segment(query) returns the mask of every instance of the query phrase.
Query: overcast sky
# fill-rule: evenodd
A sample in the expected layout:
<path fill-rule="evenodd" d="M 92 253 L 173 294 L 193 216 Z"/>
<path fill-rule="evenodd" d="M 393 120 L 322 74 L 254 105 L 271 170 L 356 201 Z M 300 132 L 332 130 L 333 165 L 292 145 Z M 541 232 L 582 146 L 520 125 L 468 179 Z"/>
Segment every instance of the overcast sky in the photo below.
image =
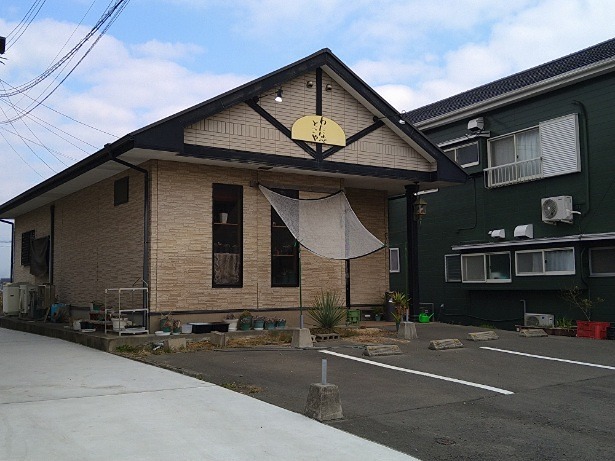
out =
<path fill-rule="evenodd" d="M 352 0 L 132 0 L 80 64 L 69 74 L 97 34 L 71 60 L 27 91 L 10 97 L 6 94 L 34 80 L 85 37 L 113 0 L 3 0 L 0 10 L 0 35 L 8 38 L 0 74 L 0 204 L 7 201 L 127 133 L 277 69 L 327 47 L 400 111 L 412 109 L 615 37 L 615 8 L 611 0 L 430 0 Z M 10 226 L 0 223 L 0 277 L 8 277 Z M 34 100 L 48 97 L 43 104 L 17 120 L 16 113 L 34 108 Z"/>

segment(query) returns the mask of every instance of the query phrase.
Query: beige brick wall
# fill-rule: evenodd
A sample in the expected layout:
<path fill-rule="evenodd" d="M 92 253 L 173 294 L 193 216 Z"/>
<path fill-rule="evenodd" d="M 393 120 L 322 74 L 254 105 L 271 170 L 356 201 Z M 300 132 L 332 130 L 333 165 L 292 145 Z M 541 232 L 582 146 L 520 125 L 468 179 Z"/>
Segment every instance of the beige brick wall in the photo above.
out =
<path fill-rule="evenodd" d="M 103 300 L 105 288 L 130 286 L 142 276 L 143 234 L 143 174 L 136 172 L 128 171 L 106 180 L 57 201 L 55 205 L 54 262 L 54 283 L 59 301 L 85 307 L 93 300 Z M 19 237 L 15 254 L 15 281 L 34 281 L 27 268 L 20 265 L 20 252 L 21 232 L 34 229 L 37 237 L 49 235 L 50 223 L 50 206 L 46 206 L 16 218 L 16 233 Z M 129 191 L 129 202 L 115 207 L 113 201 L 115 180 L 126 175 L 130 176 Z M 46 280 L 36 280 L 36 284 L 48 281 Z"/>
<path fill-rule="evenodd" d="M 153 181 L 151 258 L 152 311 L 165 311 L 175 310 L 258 309 L 299 307 L 299 288 L 271 287 L 270 205 L 258 189 L 250 186 L 250 181 L 262 181 L 282 187 L 286 185 L 304 185 L 314 187 L 337 188 L 344 184 L 336 179 L 228 168 L 212 167 L 177 162 L 158 162 L 151 168 Z M 243 186 L 243 245 L 243 288 L 212 288 L 212 183 L 238 184 Z M 303 305 L 307 307 L 321 290 L 336 290 L 345 300 L 345 275 L 344 262 L 324 259 L 303 249 L 302 254 L 302 291 Z M 381 251 L 354 265 L 352 280 L 358 280 L 352 295 L 352 303 L 378 302 L 379 297 L 388 286 L 388 270 L 385 259 L 386 251 Z M 352 194 L 353 200 L 359 208 L 359 217 L 366 220 L 366 226 L 384 240 L 386 225 L 386 196 L 380 192 L 354 190 Z M 301 192 L 301 198 L 318 197 L 316 193 Z"/>
<path fill-rule="evenodd" d="M 21 245 L 22 233 L 34 230 L 36 239 L 50 235 L 50 207 L 46 206 L 19 217 L 15 221 L 15 234 L 14 251 L 13 280 L 16 282 L 21 282 L 33 284 L 40 284 L 48 282 L 48 276 L 40 277 L 36 277 L 30 274 L 30 266 L 21 266 Z"/>

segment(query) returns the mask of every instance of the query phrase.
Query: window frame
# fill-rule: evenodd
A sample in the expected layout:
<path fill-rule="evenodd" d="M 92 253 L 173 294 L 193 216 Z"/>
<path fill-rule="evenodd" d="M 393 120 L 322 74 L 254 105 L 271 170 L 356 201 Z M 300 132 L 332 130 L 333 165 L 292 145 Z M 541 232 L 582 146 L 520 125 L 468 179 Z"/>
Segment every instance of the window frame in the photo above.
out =
<path fill-rule="evenodd" d="M 32 242 L 36 237 L 34 229 L 21 233 L 21 247 L 20 262 L 21 266 L 29 266 L 31 261 L 31 248 Z"/>
<path fill-rule="evenodd" d="M 244 251 L 243 234 L 243 220 L 244 216 L 243 209 L 243 186 L 235 184 L 216 183 L 212 183 L 211 190 L 212 197 L 211 208 L 212 224 L 211 247 L 211 263 L 212 271 L 211 276 L 212 288 L 243 288 L 243 255 Z M 216 248 L 220 242 L 216 242 L 217 235 L 222 236 L 227 235 L 224 229 L 230 230 L 235 229 L 237 234 L 234 238 L 226 238 L 229 242 L 233 241 L 237 245 L 239 270 L 237 283 L 216 283 L 215 256 L 216 253 L 225 253 L 225 251 L 216 251 Z M 237 194 L 235 203 L 236 213 L 234 216 L 230 211 L 232 210 L 219 211 L 224 208 L 219 204 L 226 202 L 220 199 L 216 200 L 216 187 L 233 191 Z M 227 212 L 227 222 L 223 223 L 218 219 L 221 212 Z M 225 242 L 224 245 L 233 245 Z M 236 223 L 230 222 L 234 220 L 238 221 Z"/>
<path fill-rule="evenodd" d="M 494 284 L 508 283 L 512 282 L 511 251 L 503 251 L 501 252 L 493 252 L 475 253 L 461 254 L 461 271 L 462 283 L 496 283 Z M 491 256 L 495 256 L 498 255 L 508 255 L 508 260 L 509 266 L 508 271 L 509 277 L 505 279 L 488 278 L 489 272 L 489 268 L 488 261 Z M 483 262 L 483 280 L 466 280 L 466 271 L 464 263 L 464 259 L 471 257 L 476 257 L 478 256 L 482 256 Z"/>
<path fill-rule="evenodd" d="M 118 206 L 129 202 L 130 192 L 130 176 L 125 176 L 115 180 L 114 183 L 114 206 Z"/>
<path fill-rule="evenodd" d="M 400 251 L 399 247 L 390 247 L 389 250 L 389 273 L 399 273 L 401 272 L 401 268 Z M 396 261 L 396 268 L 393 267 L 393 261 Z M 393 254 L 397 255 L 394 258 Z"/>
<path fill-rule="evenodd" d="M 452 283 L 458 283 L 463 281 L 462 278 L 461 254 L 445 254 L 444 257 L 445 269 L 444 273 L 445 277 L 445 282 Z M 449 264 L 448 262 L 450 258 L 457 258 L 459 263 L 459 279 L 453 279 L 449 277 Z"/>
<path fill-rule="evenodd" d="M 574 275 L 576 274 L 576 264 L 574 247 L 558 247 L 554 248 L 546 248 L 515 251 L 515 275 L 521 277 L 544 276 Z M 572 271 L 548 271 L 546 267 L 546 253 L 558 251 L 562 251 L 564 250 L 571 250 L 572 260 L 574 268 Z M 527 254 L 530 253 L 542 253 L 542 263 L 543 272 L 519 272 L 518 267 L 518 254 Z"/>
<path fill-rule="evenodd" d="M 463 168 L 467 168 L 481 164 L 480 163 L 480 148 L 478 140 L 474 141 L 459 144 L 449 148 L 443 149 L 444 153 L 454 152 L 453 159 L 459 166 Z M 468 163 L 463 164 L 459 163 L 457 153 L 458 149 L 465 147 L 470 146 L 475 144 L 476 148 L 476 161 Z"/>
<path fill-rule="evenodd" d="M 272 206 L 270 208 L 270 284 L 271 288 L 296 288 L 300 286 L 299 259 L 299 243 L 288 229 L 281 218 Z M 284 264 L 282 260 L 290 260 L 290 257 L 293 257 L 292 262 L 294 273 L 294 280 L 289 283 L 274 283 L 274 265 L 279 264 Z M 286 235 L 281 236 L 293 241 L 292 255 L 284 253 L 274 254 L 274 235 L 285 231 Z M 277 193 L 292 198 L 299 199 L 299 191 L 294 189 L 272 189 Z"/>
<path fill-rule="evenodd" d="M 592 253 L 596 250 L 610 250 L 615 251 L 615 246 L 611 246 L 607 247 L 595 247 L 589 248 L 589 272 L 591 277 L 615 277 L 615 272 L 599 272 L 597 273 L 593 272 L 592 263 Z"/>
<path fill-rule="evenodd" d="M 537 130 L 537 135 L 539 142 L 539 155 L 532 159 L 541 158 L 542 156 L 542 147 L 540 144 L 540 125 L 535 125 L 529 127 L 511 132 L 495 137 L 488 139 L 487 146 L 487 153 L 488 167 L 490 168 L 519 163 L 518 161 L 517 140 L 517 136 L 521 133 L 528 132 L 533 130 Z M 493 165 L 492 157 L 493 151 L 492 147 L 494 142 L 500 141 L 509 137 L 513 137 L 513 145 L 514 149 L 515 161 L 510 163 L 499 165 Z"/>

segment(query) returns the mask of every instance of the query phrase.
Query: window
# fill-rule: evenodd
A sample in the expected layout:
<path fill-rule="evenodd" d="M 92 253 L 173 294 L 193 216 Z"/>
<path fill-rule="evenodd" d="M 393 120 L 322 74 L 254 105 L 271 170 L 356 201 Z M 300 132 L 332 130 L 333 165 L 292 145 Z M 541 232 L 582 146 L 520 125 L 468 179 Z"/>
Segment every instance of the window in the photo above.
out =
<path fill-rule="evenodd" d="M 271 287 L 299 287 L 299 270 L 298 243 L 276 211 L 271 206 Z M 293 198 L 299 198 L 297 190 L 284 190 L 276 189 L 275 192 Z"/>
<path fill-rule="evenodd" d="M 609 247 L 607 248 L 591 248 L 589 253 L 590 273 L 591 276 L 615 276 L 615 247 Z"/>
<path fill-rule="evenodd" d="M 242 204 L 243 186 L 219 184 L 213 184 L 212 224 L 213 248 L 213 287 L 242 287 L 242 264 L 243 242 L 242 225 L 243 221 Z"/>
<path fill-rule="evenodd" d="M 517 251 L 515 255 L 516 259 L 516 275 L 522 276 L 535 275 L 569 275 L 575 273 L 574 248 L 560 248 L 562 249 L 538 250 Z"/>
<path fill-rule="evenodd" d="M 26 266 L 30 266 L 31 254 L 31 246 L 32 242 L 35 238 L 35 232 L 36 231 L 33 230 L 22 233 L 21 246 L 21 265 Z"/>
<path fill-rule="evenodd" d="M 447 156 L 463 167 L 470 167 L 468 166 L 478 165 L 479 161 L 479 153 L 478 142 L 463 145 L 450 149 L 444 151 Z"/>
<path fill-rule="evenodd" d="M 114 206 L 117 206 L 129 202 L 129 177 L 127 176 L 114 181 Z"/>
<path fill-rule="evenodd" d="M 510 272 L 510 252 L 504 252 L 502 253 L 470 254 L 466 255 L 461 255 L 461 274 L 463 283 L 475 283 L 479 282 L 494 283 L 506 283 L 511 281 Z"/>
<path fill-rule="evenodd" d="M 485 171 L 486 187 L 494 187 L 576 172 L 580 171 L 580 156 L 577 113 L 538 123 L 538 127 L 531 128 L 491 139 L 488 144 L 488 157 L 489 167 Z"/>
<path fill-rule="evenodd" d="M 462 282 L 461 265 L 461 256 L 458 254 L 451 255 L 445 255 L 445 282 Z"/>
<path fill-rule="evenodd" d="M 400 271 L 400 255 L 399 248 L 389 248 L 389 272 L 392 273 L 399 273 Z"/>

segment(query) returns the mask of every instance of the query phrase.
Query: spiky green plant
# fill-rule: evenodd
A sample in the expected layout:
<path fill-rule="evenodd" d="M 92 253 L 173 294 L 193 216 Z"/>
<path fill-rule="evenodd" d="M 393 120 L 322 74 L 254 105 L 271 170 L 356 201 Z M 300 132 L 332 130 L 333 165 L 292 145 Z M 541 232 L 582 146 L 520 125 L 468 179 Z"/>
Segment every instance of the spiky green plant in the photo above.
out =
<path fill-rule="evenodd" d="M 315 297 L 314 304 L 307 312 L 316 323 L 319 328 L 328 329 L 330 330 L 340 323 L 346 318 L 347 312 L 345 308 L 343 308 L 339 296 L 336 292 L 321 292 L 321 293 Z"/>

